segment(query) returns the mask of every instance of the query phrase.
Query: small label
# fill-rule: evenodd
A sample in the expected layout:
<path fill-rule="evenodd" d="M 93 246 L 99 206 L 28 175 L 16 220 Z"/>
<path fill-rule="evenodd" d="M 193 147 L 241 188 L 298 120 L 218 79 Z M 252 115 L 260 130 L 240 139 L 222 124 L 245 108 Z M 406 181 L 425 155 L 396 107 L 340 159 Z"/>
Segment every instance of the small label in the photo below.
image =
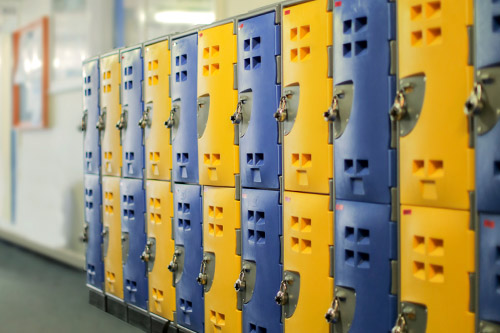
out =
<path fill-rule="evenodd" d="M 284 15 L 289 15 L 290 14 L 290 10 L 285 10 Z"/>
<path fill-rule="evenodd" d="M 203 37 L 203 33 L 199 33 L 199 37 Z"/>
<path fill-rule="evenodd" d="M 242 194 L 242 198 L 246 199 L 247 198 L 247 194 Z"/>
<path fill-rule="evenodd" d="M 342 1 L 336 1 L 335 3 L 335 7 L 340 7 L 342 5 Z"/>
<path fill-rule="evenodd" d="M 244 24 L 243 23 L 239 25 L 239 30 L 243 28 Z"/>
<path fill-rule="evenodd" d="M 285 200 L 286 202 L 290 202 L 291 200 L 291 198 L 287 196 L 285 196 Z"/>
<path fill-rule="evenodd" d="M 336 204 L 336 210 L 343 210 L 344 209 L 344 205 L 342 204 Z"/>
<path fill-rule="evenodd" d="M 492 228 L 491 229 L 495 228 L 495 222 L 490 220 L 485 220 L 484 222 L 484 226 L 488 228 Z"/>
<path fill-rule="evenodd" d="M 410 209 L 406 209 L 404 210 L 403 211 L 403 215 L 411 215 L 412 214 L 412 210 Z"/>

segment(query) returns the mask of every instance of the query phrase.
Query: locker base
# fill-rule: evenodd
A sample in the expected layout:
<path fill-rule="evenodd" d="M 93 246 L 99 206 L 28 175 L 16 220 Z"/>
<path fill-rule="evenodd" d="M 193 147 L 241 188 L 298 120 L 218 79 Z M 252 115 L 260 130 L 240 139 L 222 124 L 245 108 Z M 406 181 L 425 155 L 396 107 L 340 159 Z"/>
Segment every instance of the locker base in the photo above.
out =
<path fill-rule="evenodd" d="M 89 304 L 90 304 L 104 311 L 106 310 L 106 305 L 105 296 L 103 292 L 90 286 L 88 286 L 89 290 Z"/>
<path fill-rule="evenodd" d="M 481 320 L 479 326 L 479 333 L 496 333 L 500 332 L 500 323 L 495 323 Z"/>
<path fill-rule="evenodd" d="M 140 329 L 145 332 L 151 332 L 151 318 L 148 312 L 145 310 L 132 305 L 128 305 L 127 312 L 127 319 L 129 324 Z"/>
<path fill-rule="evenodd" d="M 127 307 L 126 303 L 122 300 L 111 295 L 106 295 L 106 312 L 126 322 L 127 320 Z"/>
<path fill-rule="evenodd" d="M 166 319 L 153 314 L 151 314 L 151 333 L 177 333 L 178 331 L 176 325 L 172 322 L 171 322 Z"/>

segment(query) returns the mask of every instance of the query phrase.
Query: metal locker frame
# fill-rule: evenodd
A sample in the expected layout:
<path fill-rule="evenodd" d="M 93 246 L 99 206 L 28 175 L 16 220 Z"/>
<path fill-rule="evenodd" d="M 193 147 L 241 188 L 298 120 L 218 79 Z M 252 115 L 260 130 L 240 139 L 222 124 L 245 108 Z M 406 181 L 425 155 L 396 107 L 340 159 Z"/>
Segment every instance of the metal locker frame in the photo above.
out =
<path fill-rule="evenodd" d="M 81 128 L 83 134 L 84 168 L 84 173 L 89 174 L 95 174 L 99 175 L 101 172 L 101 160 L 100 135 L 96 125 L 100 116 L 100 79 L 99 58 L 95 57 L 86 60 L 82 63 L 84 80 L 83 87 L 84 96 L 83 101 L 83 110 Z"/>

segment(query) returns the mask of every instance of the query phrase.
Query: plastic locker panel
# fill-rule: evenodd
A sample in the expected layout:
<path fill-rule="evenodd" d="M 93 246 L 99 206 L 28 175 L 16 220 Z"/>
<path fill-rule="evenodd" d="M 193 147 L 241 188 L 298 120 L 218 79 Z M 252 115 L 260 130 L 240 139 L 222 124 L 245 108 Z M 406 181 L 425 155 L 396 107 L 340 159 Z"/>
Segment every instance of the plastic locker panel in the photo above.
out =
<path fill-rule="evenodd" d="M 474 272 L 474 232 L 469 229 L 470 217 L 469 212 L 465 211 L 413 206 L 402 206 L 400 238 L 401 272 L 401 301 L 426 308 L 427 318 L 416 316 L 415 322 L 426 322 L 424 328 L 428 332 L 474 332 L 474 314 L 470 310 L 470 288 L 475 287 L 470 285 L 470 274 Z"/>
<path fill-rule="evenodd" d="M 172 164 L 172 148 L 170 142 L 170 130 L 166 128 L 165 123 L 169 117 L 169 111 L 171 107 L 171 98 L 169 97 L 170 57 L 169 40 L 165 40 L 144 46 L 144 104 L 145 102 L 142 127 L 144 125 L 146 164 L 146 178 L 156 180 L 170 180 L 170 175 Z"/>
<path fill-rule="evenodd" d="M 99 94 L 99 80 L 100 76 L 99 67 L 99 60 L 96 58 L 83 63 L 83 79 L 84 77 L 83 90 L 84 96 L 83 103 L 82 130 L 84 134 L 84 172 L 88 174 L 100 174 L 101 159 L 100 142 L 99 132 L 96 127 L 100 115 Z"/>
<path fill-rule="evenodd" d="M 176 299 L 177 309 L 176 316 L 177 324 L 196 332 L 204 332 L 204 302 L 203 287 L 196 282 L 200 269 L 200 264 L 203 258 L 202 230 L 203 216 L 202 207 L 201 186 L 197 185 L 179 184 L 174 184 L 174 203 L 175 245 L 180 254 L 178 268 L 174 271 L 174 276 L 176 288 Z"/>
<path fill-rule="evenodd" d="M 482 68 L 500 64 L 500 3 L 495 0 L 488 1 L 475 1 L 475 14 L 476 57 L 476 68 Z"/>
<path fill-rule="evenodd" d="M 174 321 L 175 303 L 175 291 L 172 274 L 168 270 L 168 265 L 174 253 L 174 239 L 172 233 L 173 203 L 173 196 L 170 190 L 171 182 L 152 180 L 147 180 L 146 187 L 147 233 L 148 237 L 146 248 L 143 255 L 148 266 L 149 292 L 149 311 L 170 321 Z"/>
<path fill-rule="evenodd" d="M 334 119 L 335 139 L 335 173 L 336 195 L 337 199 L 379 203 L 391 203 L 391 188 L 396 186 L 396 151 L 390 147 L 391 129 L 388 111 L 393 103 L 396 87 L 395 75 L 391 75 L 391 41 L 395 41 L 395 3 L 382 0 L 357 0 L 342 2 L 334 8 L 334 98 L 338 104 L 338 116 Z"/>
<path fill-rule="evenodd" d="M 245 282 L 246 286 L 240 292 L 243 299 L 243 332 L 247 333 L 256 332 L 282 332 L 281 315 L 280 306 L 273 301 L 276 291 L 276 286 L 280 284 L 282 273 L 281 254 L 282 206 L 279 202 L 280 198 L 280 192 L 271 190 L 244 189 L 242 191 L 242 198 L 241 202 L 242 212 L 242 272 L 246 275 Z"/>
<path fill-rule="evenodd" d="M 240 231 L 240 202 L 235 199 L 235 188 L 204 187 L 203 206 L 203 232 L 204 258 L 208 257 L 215 262 L 208 262 L 208 273 L 211 277 L 204 286 L 205 296 L 205 332 L 237 332 L 241 330 L 241 312 L 237 307 L 237 296 L 234 290 L 234 282 L 240 271 L 241 263 L 241 258 L 237 251 L 238 238 Z M 209 271 L 212 266 L 214 271 Z"/>
<path fill-rule="evenodd" d="M 273 115 L 278 106 L 280 95 L 280 86 L 277 82 L 278 68 L 277 56 L 281 54 L 280 35 L 280 25 L 275 23 L 276 17 L 276 11 L 255 16 L 238 22 L 238 85 L 239 93 L 238 106 L 242 108 L 237 110 L 234 116 L 240 116 L 239 125 L 239 136 L 241 187 L 278 189 L 280 185 L 281 165 L 281 146 L 278 142 L 278 127 Z"/>
<path fill-rule="evenodd" d="M 103 241 L 102 236 L 103 227 L 101 217 L 101 184 L 99 175 L 84 175 L 85 191 L 85 219 L 87 239 L 86 258 L 87 284 L 88 284 L 103 291 L 104 275 L 104 266 L 102 252 Z"/>
<path fill-rule="evenodd" d="M 146 211 L 145 204 L 145 193 L 143 179 L 121 179 L 120 184 L 121 206 L 122 213 L 121 214 L 123 262 L 124 298 L 125 302 L 147 310 L 148 294 L 148 285 L 146 264 L 140 258 L 146 244 L 146 232 L 145 215 Z"/>
<path fill-rule="evenodd" d="M 172 112 L 170 118 L 173 120 L 172 127 L 173 173 L 172 177 L 175 182 L 198 183 L 199 179 L 198 162 L 197 120 L 197 77 L 198 35 L 195 33 L 172 41 Z"/>
<path fill-rule="evenodd" d="M 473 68 L 469 65 L 468 26 L 472 25 L 472 0 L 444 0 L 436 1 L 406 0 L 398 2 L 399 64 L 400 85 L 406 110 L 401 116 L 400 127 L 400 172 L 401 202 L 404 204 L 455 209 L 468 209 L 470 205 L 469 200 L 469 193 L 474 187 L 474 151 L 469 147 L 468 120 L 463 111 L 465 101 L 472 87 L 473 75 Z"/>
<path fill-rule="evenodd" d="M 120 68 L 120 60 L 118 52 L 100 57 L 101 85 L 100 97 L 101 107 L 101 113 L 97 125 L 98 128 L 101 132 L 101 147 L 102 175 L 107 176 L 121 176 L 122 157 L 122 149 L 120 141 L 120 133 L 116 128 L 116 123 L 119 121 L 121 113 L 120 96 L 120 87 L 121 81 Z"/>
<path fill-rule="evenodd" d="M 479 320 L 495 322 L 500 325 L 500 233 L 500 215 L 480 214 L 480 225 L 479 230 L 480 234 L 479 253 Z"/>
<path fill-rule="evenodd" d="M 121 229 L 120 198 L 120 178 L 106 176 L 102 178 L 103 206 L 103 248 L 105 275 L 105 292 L 123 300 L 123 279 Z"/>
<path fill-rule="evenodd" d="M 201 185 L 229 186 L 235 186 L 235 175 L 239 173 L 239 147 L 235 144 L 234 131 L 230 118 L 237 103 L 237 93 L 234 80 L 234 65 L 236 61 L 236 38 L 233 21 L 225 24 L 207 28 L 199 32 L 198 45 L 198 141 L 199 181 Z"/>
<path fill-rule="evenodd" d="M 328 10 L 328 0 L 322 0 L 317 1 L 309 1 L 291 6 L 283 6 L 282 41 L 282 55 L 283 67 L 282 98 L 286 98 L 287 114 L 284 124 L 283 164 L 284 170 L 284 185 L 286 190 L 327 194 L 330 192 L 330 181 L 333 174 L 333 149 L 329 135 L 329 124 L 323 120 L 323 114 L 330 106 L 332 99 L 333 83 L 329 75 L 329 54 L 328 50 L 332 45 L 332 12 Z"/>
<path fill-rule="evenodd" d="M 122 98 L 122 113 L 119 121 L 116 126 L 121 132 L 122 152 L 122 159 L 123 163 L 122 170 L 122 176 L 129 178 L 143 178 L 144 160 L 144 153 L 143 134 L 142 129 L 138 125 L 142 115 L 143 109 L 142 93 L 143 75 L 143 68 L 142 47 L 138 46 L 133 48 L 125 50 L 121 52 Z"/>
<path fill-rule="evenodd" d="M 298 292 L 289 294 L 288 299 L 296 302 L 295 309 L 288 314 L 285 313 L 284 332 L 329 332 L 329 324 L 324 318 L 324 312 L 330 305 L 334 282 L 330 274 L 331 270 L 330 246 L 333 246 L 334 231 L 333 226 L 333 214 L 329 209 L 329 196 L 315 194 L 285 191 L 284 195 L 283 232 L 284 254 L 283 270 L 285 279 L 289 272 L 298 276 L 298 281 L 292 280 L 288 289 L 293 291 L 293 286 L 298 284 Z"/>
<path fill-rule="evenodd" d="M 336 297 L 340 300 L 342 328 L 339 332 L 346 332 L 348 327 L 350 333 L 361 332 L 386 332 L 390 331 L 396 319 L 397 311 L 397 295 L 391 293 L 391 286 L 397 281 L 392 281 L 391 261 L 396 260 L 397 256 L 397 238 L 396 223 L 390 221 L 391 211 L 390 205 L 377 204 L 351 201 L 336 200 L 335 231 L 335 279 Z M 337 291 L 337 287 L 343 288 L 350 297 L 343 297 L 347 300 L 342 299 Z M 345 317 L 353 317 L 351 322 L 344 322 Z M 350 309 L 355 313 L 348 313 Z"/>

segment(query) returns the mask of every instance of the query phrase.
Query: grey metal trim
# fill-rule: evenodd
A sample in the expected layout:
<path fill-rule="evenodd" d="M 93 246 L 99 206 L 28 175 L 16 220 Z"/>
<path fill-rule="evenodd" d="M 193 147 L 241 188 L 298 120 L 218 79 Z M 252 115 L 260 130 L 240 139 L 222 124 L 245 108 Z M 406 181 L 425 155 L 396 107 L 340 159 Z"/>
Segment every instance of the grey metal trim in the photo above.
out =
<path fill-rule="evenodd" d="M 241 201 L 241 190 L 242 192 L 241 183 L 241 175 L 239 174 L 235 174 L 235 200 L 240 201 Z"/>
<path fill-rule="evenodd" d="M 119 50 L 120 55 L 137 49 L 141 49 L 141 57 L 142 55 L 143 44 L 141 43 L 130 46 L 124 47 Z"/>
<path fill-rule="evenodd" d="M 332 78 L 333 76 L 333 46 L 327 46 L 328 62 L 328 67 L 327 74 L 328 78 Z"/>
<path fill-rule="evenodd" d="M 471 273 L 469 273 L 469 311 L 473 313 L 477 312 L 476 311 L 476 299 L 477 295 L 476 290 L 476 277 L 477 277 L 475 272 Z"/>
<path fill-rule="evenodd" d="M 170 35 L 166 35 L 164 36 L 163 36 L 147 41 L 143 43 L 143 47 L 144 47 L 159 43 L 160 42 L 165 41 L 170 39 Z"/>
<path fill-rule="evenodd" d="M 120 53 L 121 48 L 117 48 L 107 52 L 100 55 L 99 54 L 99 59 L 103 59 L 108 57 L 111 56 L 115 55 L 119 55 Z"/>
<path fill-rule="evenodd" d="M 237 29 L 236 23 L 237 19 L 240 15 L 236 15 L 225 19 L 214 22 L 210 24 L 200 26 L 200 27 L 198 30 L 198 32 L 202 32 L 208 30 L 208 29 L 224 25 L 230 23 L 234 24 L 233 29 L 233 33 L 236 34 L 236 32 L 234 32 L 234 26 Z"/>
<path fill-rule="evenodd" d="M 334 5 L 334 0 L 328 0 L 327 5 L 327 10 L 328 12 L 333 11 Z"/>
<path fill-rule="evenodd" d="M 170 35 L 170 39 L 173 41 L 192 35 L 198 34 L 199 29 L 200 29 L 204 26 L 202 25 L 197 25 L 195 27 L 183 32 L 179 33 L 175 33 Z"/>
<path fill-rule="evenodd" d="M 390 67 L 389 74 L 392 75 L 396 75 L 397 69 L 397 42 L 393 40 L 391 40 L 390 42 L 389 40 L 390 54 Z"/>
<path fill-rule="evenodd" d="M 298 4 L 310 2 L 315 1 L 313 0 L 286 0 L 281 3 L 282 10 L 283 9 L 290 6 Z M 328 10 L 328 3 L 326 9 Z"/>
<path fill-rule="evenodd" d="M 275 55 L 276 65 L 276 84 L 281 84 L 282 80 L 281 81 L 282 73 L 282 59 L 281 55 L 277 55 L 276 57 Z"/>
<path fill-rule="evenodd" d="M 478 230 L 477 224 L 478 224 L 477 208 L 476 201 L 476 195 L 475 191 L 469 191 L 469 198 L 470 212 L 470 216 L 469 229 L 474 231 Z"/>
<path fill-rule="evenodd" d="M 334 181 L 333 179 L 329 179 L 329 211 L 333 212 L 334 211 L 335 203 L 335 196 Z"/>
<path fill-rule="evenodd" d="M 390 261 L 391 269 L 391 288 L 390 293 L 397 296 L 399 287 L 398 284 L 398 278 L 399 266 L 398 261 L 394 260 L 392 260 Z"/>
<path fill-rule="evenodd" d="M 391 201 L 391 213 L 390 220 L 393 221 L 398 221 L 399 206 L 398 205 L 398 191 L 397 187 L 392 187 L 391 189 L 390 187 Z"/>
<path fill-rule="evenodd" d="M 169 86 L 168 93 L 168 97 L 171 98 L 171 94 L 172 82 L 172 76 L 170 73 L 168 76 L 168 82 Z"/>
<path fill-rule="evenodd" d="M 475 51 L 474 53 L 475 47 L 474 48 L 475 43 L 474 28 L 473 26 L 467 26 L 468 44 L 468 65 L 470 66 L 474 66 L 475 62 Z"/>
<path fill-rule="evenodd" d="M 334 245 L 330 245 L 332 246 L 329 246 L 330 264 L 329 276 L 333 278 L 334 278 L 335 259 L 335 249 Z"/>
<path fill-rule="evenodd" d="M 284 188 L 284 180 L 283 175 L 280 175 L 279 178 L 279 185 L 280 193 L 279 200 L 279 204 L 283 205 Z"/>
<path fill-rule="evenodd" d="M 236 19 L 236 25 L 239 26 L 240 21 L 244 20 L 269 13 L 274 12 L 276 13 L 275 24 L 280 24 L 281 20 L 281 15 L 279 15 L 280 11 L 280 5 L 278 4 L 270 4 L 272 5 L 268 5 L 264 6 L 251 10 L 246 13 L 239 15 Z"/>
<path fill-rule="evenodd" d="M 235 254 L 239 256 L 241 256 L 242 250 L 242 241 L 241 237 L 242 237 L 241 229 L 236 229 L 236 245 Z"/>
<path fill-rule="evenodd" d="M 170 218 L 171 226 L 171 240 L 175 240 L 174 233 L 175 235 L 175 230 L 174 217 L 172 217 Z"/>
<path fill-rule="evenodd" d="M 234 63 L 233 66 L 233 88 L 234 90 L 238 90 L 238 78 L 237 63 Z"/>

